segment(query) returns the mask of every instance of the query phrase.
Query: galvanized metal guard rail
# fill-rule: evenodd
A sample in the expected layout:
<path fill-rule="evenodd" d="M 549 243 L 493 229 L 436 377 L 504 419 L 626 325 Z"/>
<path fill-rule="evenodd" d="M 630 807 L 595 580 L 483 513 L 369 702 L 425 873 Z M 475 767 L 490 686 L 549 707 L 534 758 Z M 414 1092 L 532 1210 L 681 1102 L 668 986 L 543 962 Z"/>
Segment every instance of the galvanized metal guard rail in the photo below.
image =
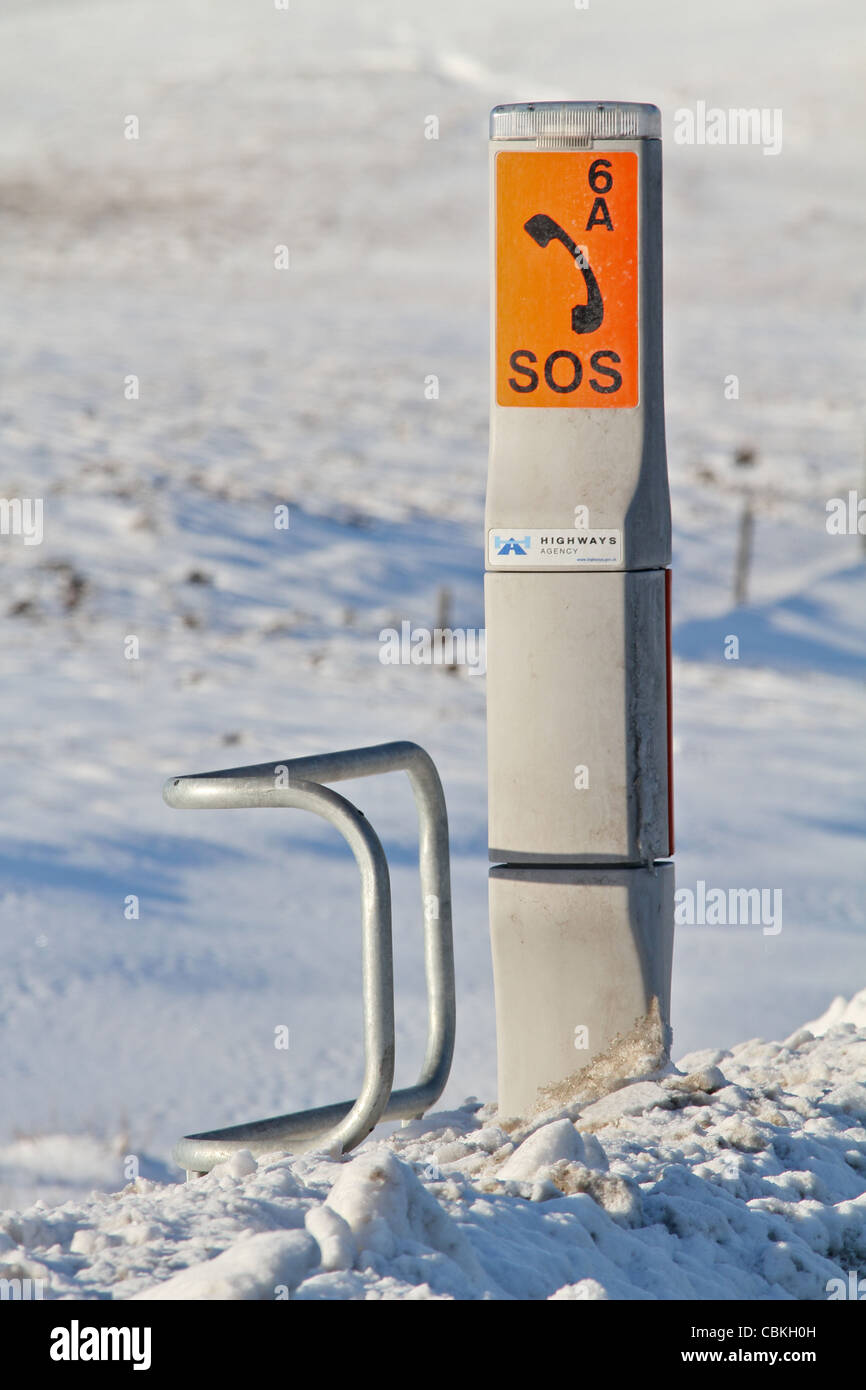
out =
<path fill-rule="evenodd" d="M 441 783 L 431 757 L 417 744 L 402 741 L 338 752 L 168 779 L 163 790 L 164 801 L 176 809 L 293 808 L 312 812 L 337 827 L 353 851 L 361 877 L 362 961 L 365 1068 L 359 1098 L 182 1138 L 174 1150 L 175 1160 L 191 1174 L 203 1174 L 242 1148 L 258 1155 L 279 1150 L 294 1152 L 339 1146 L 344 1153 L 360 1143 L 381 1119 L 409 1119 L 422 1115 L 442 1093 L 451 1068 L 456 1022 L 447 813 Z M 419 1078 L 415 1085 L 392 1092 L 395 1052 L 390 882 L 386 856 L 378 838 L 360 810 L 325 784 L 397 771 L 407 771 L 419 814 L 419 862 L 424 912 L 424 943 L 428 1014 L 427 1049 Z"/>

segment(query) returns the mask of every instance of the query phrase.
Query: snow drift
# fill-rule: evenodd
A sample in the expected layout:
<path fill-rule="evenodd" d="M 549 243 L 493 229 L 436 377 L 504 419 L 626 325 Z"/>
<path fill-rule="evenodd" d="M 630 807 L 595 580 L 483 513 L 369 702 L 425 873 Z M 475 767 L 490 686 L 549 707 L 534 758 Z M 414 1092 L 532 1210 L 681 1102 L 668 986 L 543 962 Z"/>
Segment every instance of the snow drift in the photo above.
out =
<path fill-rule="evenodd" d="M 41 1280 L 44 1298 L 189 1299 L 826 1299 L 831 1281 L 863 1269 L 866 1255 L 866 1027 L 861 1026 L 866 990 L 845 1006 L 835 1001 L 827 1017 L 780 1043 L 751 1039 L 728 1051 L 702 1051 L 598 1098 L 592 1078 L 566 1107 L 525 1118 L 505 1117 L 473 1100 L 454 1111 L 430 1114 L 340 1160 L 325 1154 L 255 1158 L 244 1152 L 192 1183 L 162 1183 L 140 1178 L 118 1193 L 0 1214 L 0 1278 Z"/>

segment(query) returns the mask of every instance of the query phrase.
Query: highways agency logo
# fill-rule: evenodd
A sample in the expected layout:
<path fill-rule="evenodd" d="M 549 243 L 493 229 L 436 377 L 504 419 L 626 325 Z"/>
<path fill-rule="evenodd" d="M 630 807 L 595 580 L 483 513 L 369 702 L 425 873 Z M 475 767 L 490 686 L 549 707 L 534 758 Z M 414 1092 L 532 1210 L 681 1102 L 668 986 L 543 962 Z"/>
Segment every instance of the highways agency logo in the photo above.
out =
<path fill-rule="evenodd" d="M 547 528 L 527 529 L 521 526 L 512 531 L 490 529 L 488 533 L 488 564 L 493 568 L 547 569 L 552 568 L 600 568 L 618 567 L 622 562 L 622 531 L 617 528 L 590 528 L 588 524 L 580 524 L 568 529 L 556 530 Z"/>
<path fill-rule="evenodd" d="M 497 557 L 513 556 L 524 556 L 528 554 L 531 548 L 531 537 L 527 535 L 518 539 L 512 536 L 505 539 L 497 535 L 494 538 L 494 548 Z"/>

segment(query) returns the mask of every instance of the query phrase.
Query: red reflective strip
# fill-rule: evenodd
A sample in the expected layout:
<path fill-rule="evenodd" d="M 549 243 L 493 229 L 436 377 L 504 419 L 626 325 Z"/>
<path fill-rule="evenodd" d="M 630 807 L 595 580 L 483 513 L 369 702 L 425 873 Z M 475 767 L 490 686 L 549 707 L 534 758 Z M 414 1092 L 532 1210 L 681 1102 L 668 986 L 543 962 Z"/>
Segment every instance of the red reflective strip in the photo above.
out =
<path fill-rule="evenodd" d="M 673 782 L 673 701 L 672 678 L 672 571 L 669 567 L 665 572 L 666 624 L 667 634 L 667 724 L 668 776 L 668 800 L 669 856 L 674 854 L 674 805 Z"/>

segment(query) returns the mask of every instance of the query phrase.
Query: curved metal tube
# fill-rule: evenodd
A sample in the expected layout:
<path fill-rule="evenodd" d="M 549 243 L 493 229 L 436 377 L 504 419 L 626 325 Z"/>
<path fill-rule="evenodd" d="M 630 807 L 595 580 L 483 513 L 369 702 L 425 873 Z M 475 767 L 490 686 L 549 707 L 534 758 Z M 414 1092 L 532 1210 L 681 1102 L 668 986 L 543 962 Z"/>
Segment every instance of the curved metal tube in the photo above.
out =
<path fill-rule="evenodd" d="M 169 805 L 183 810 L 273 806 L 309 809 L 337 826 L 350 844 L 361 871 L 364 956 L 365 1078 L 359 1098 L 278 1117 L 184 1138 L 175 1149 L 175 1159 L 190 1172 L 203 1172 L 243 1147 L 260 1154 L 282 1148 L 293 1152 L 340 1143 L 344 1153 L 362 1140 L 380 1119 L 407 1119 L 423 1114 L 442 1092 L 451 1069 L 456 1021 L 447 814 L 440 779 L 430 756 L 415 743 L 400 741 L 364 748 L 171 779 L 164 786 L 163 797 Z M 388 868 L 381 845 L 365 818 L 350 802 L 319 784 L 357 778 L 395 770 L 407 770 L 419 812 L 419 861 L 423 902 L 428 1016 L 427 1046 L 419 1080 L 414 1086 L 391 1092 L 394 1062 L 393 999 Z M 375 1057 L 378 1083 L 371 1078 Z"/>

